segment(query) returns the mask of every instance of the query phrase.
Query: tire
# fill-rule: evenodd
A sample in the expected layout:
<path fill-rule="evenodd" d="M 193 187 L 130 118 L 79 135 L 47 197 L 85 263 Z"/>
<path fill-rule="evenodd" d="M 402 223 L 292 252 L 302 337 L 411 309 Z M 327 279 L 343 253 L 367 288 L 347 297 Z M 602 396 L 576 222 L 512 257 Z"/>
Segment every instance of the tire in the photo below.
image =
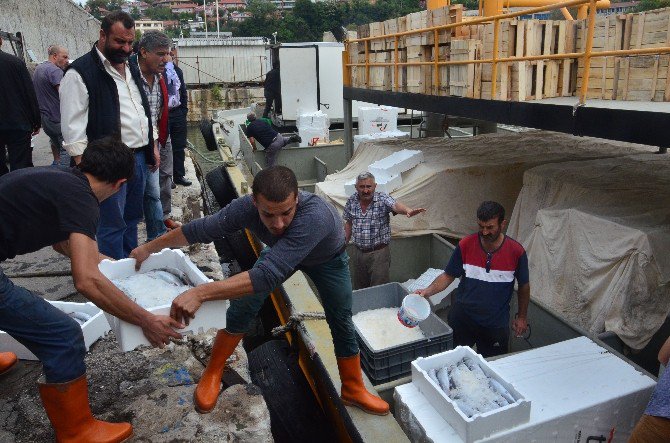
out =
<path fill-rule="evenodd" d="M 209 120 L 203 119 L 199 123 L 201 133 L 205 142 L 208 151 L 216 151 L 218 148 L 216 140 L 212 126 L 212 124 Z"/>
<path fill-rule="evenodd" d="M 329 442 L 333 441 L 334 432 L 325 417 L 308 383 L 300 369 L 297 356 L 291 352 L 290 346 L 286 340 L 271 340 L 259 346 L 248 354 L 251 381 L 261 389 L 270 413 L 273 436 L 276 442 Z"/>
<path fill-rule="evenodd" d="M 251 269 L 255 263 L 257 258 L 255 253 L 243 231 L 239 231 L 235 233 L 225 237 L 227 238 L 214 242 L 220 257 L 226 261 L 236 260 L 243 271 Z M 233 200 L 237 198 L 237 194 L 227 174 L 224 172 L 223 167 L 219 167 L 206 174 L 205 180 L 209 189 L 213 195 L 219 208 L 225 207 Z"/>

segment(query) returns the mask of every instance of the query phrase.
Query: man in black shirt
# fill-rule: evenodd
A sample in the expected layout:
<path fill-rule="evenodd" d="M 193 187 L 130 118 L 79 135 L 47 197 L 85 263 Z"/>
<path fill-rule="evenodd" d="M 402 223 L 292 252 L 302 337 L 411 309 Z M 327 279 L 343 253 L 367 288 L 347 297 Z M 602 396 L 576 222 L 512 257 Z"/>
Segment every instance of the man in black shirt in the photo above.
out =
<path fill-rule="evenodd" d="M 278 60 L 274 60 L 271 71 L 267 71 L 264 86 L 264 96 L 266 100 L 266 106 L 263 114 L 263 118 L 268 118 L 273 103 L 274 101 L 274 111 L 275 115 L 281 114 L 282 110 L 281 92 L 280 69 Z"/>
<path fill-rule="evenodd" d="M 7 151 L 9 163 L 9 171 L 32 166 L 31 134 L 35 135 L 39 130 L 41 125 L 41 116 L 36 95 L 30 75 L 24 62 L 16 56 L 0 51 L 0 176 L 9 172 L 6 165 Z M 2 46 L 2 38 L 0 38 L 0 46 Z"/>
<path fill-rule="evenodd" d="M 257 119 L 255 113 L 251 112 L 246 116 L 249 123 L 246 130 L 246 134 L 253 146 L 254 144 L 254 139 L 260 143 L 265 149 L 266 169 L 275 165 L 277 156 L 280 150 L 289 143 L 296 142 L 301 142 L 301 138 L 297 135 L 293 135 L 289 137 L 284 137 L 272 128 L 266 121 Z"/>
<path fill-rule="evenodd" d="M 95 236 L 99 219 L 99 203 L 117 192 L 134 172 L 134 153 L 119 141 L 108 138 L 90 143 L 82 155 L 81 162 L 76 168 L 57 167 L 20 169 L 0 177 L 0 262 L 50 246 L 71 259 L 71 270 L 76 289 L 102 309 L 124 320 L 141 327 L 145 335 L 154 346 L 162 346 L 174 338 L 182 337 L 172 327 L 181 328 L 185 326 L 165 316 L 155 316 L 132 301 L 99 272 L 98 265 L 103 256 L 99 253 Z M 25 346 L 38 357 L 43 364 L 45 383 L 39 383 L 40 396 L 59 441 L 94 441 L 117 442 L 127 439 L 133 432 L 129 423 L 108 423 L 94 419 L 90 409 L 84 360 L 85 348 L 82 330 L 76 321 L 44 300 L 12 282 L 0 269 L 0 328 Z"/>

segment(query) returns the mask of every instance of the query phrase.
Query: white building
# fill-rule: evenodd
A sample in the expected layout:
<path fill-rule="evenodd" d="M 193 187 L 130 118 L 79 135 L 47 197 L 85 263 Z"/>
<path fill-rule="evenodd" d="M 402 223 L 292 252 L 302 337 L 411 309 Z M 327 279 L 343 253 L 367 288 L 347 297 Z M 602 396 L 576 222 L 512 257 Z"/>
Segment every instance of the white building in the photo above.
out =
<path fill-rule="evenodd" d="M 159 31 L 164 32 L 164 26 L 162 21 L 152 20 L 136 20 L 135 23 L 136 30 L 140 31 L 142 34 L 147 31 Z"/>

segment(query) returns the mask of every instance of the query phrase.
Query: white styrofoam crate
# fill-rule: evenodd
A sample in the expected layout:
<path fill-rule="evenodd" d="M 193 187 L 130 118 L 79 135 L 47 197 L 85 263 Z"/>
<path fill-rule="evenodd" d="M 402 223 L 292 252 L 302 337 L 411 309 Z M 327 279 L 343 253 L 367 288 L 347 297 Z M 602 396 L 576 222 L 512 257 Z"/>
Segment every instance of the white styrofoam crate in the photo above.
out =
<path fill-rule="evenodd" d="M 376 192 L 382 192 L 388 194 L 402 186 L 402 178 L 399 174 L 388 177 L 383 175 L 380 179 L 375 178 L 376 188 Z M 345 182 L 344 186 L 345 190 L 345 195 L 349 196 L 356 192 L 355 184 L 357 183 L 355 178 Z"/>
<path fill-rule="evenodd" d="M 329 119 L 328 115 L 319 110 L 320 111 L 302 113 L 298 115 L 296 125 L 299 129 L 307 127 L 317 128 L 324 129 L 328 129 L 330 125 Z"/>
<path fill-rule="evenodd" d="M 345 195 L 349 196 L 353 195 L 356 191 L 355 184 L 356 186 L 356 178 L 355 178 L 345 182 L 344 188 L 345 186 Z"/>
<path fill-rule="evenodd" d="M 329 128 L 322 128 L 307 126 L 305 127 L 299 128 L 299 134 L 302 140 L 299 145 L 301 147 L 309 147 L 324 143 L 330 143 L 329 134 Z"/>
<path fill-rule="evenodd" d="M 110 326 L 102 310 L 91 302 L 83 303 L 79 303 L 56 301 L 47 301 L 52 305 L 67 314 L 74 312 L 83 312 L 92 316 L 90 319 L 81 325 L 86 349 L 88 351 L 91 345 L 108 333 L 110 330 Z M 0 350 L 7 352 L 14 352 L 19 359 L 30 360 L 39 360 L 36 356 L 24 346 L 4 331 L 0 331 Z"/>
<path fill-rule="evenodd" d="M 369 166 L 369 171 L 377 177 L 391 176 L 398 175 L 409 170 L 424 161 L 423 155 L 422 151 L 416 150 L 411 150 L 403 149 L 375 162 Z"/>
<path fill-rule="evenodd" d="M 469 347 L 459 346 L 452 350 L 428 357 L 421 357 L 412 362 L 412 382 L 428 401 L 462 438 L 464 442 L 469 443 L 479 440 L 497 432 L 528 422 L 530 418 L 531 402 L 524 397 L 516 388 L 491 367 L 487 361 Z M 495 379 L 514 397 L 515 403 L 468 418 L 428 375 L 429 369 L 437 369 L 449 364 L 458 362 L 465 357 L 469 357 L 479 364 L 486 375 Z"/>
<path fill-rule="evenodd" d="M 383 132 L 397 131 L 398 108 L 383 106 L 377 107 L 359 107 L 358 112 L 358 134 L 362 135 Z"/>
<path fill-rule="evenodd" d="M 355 134 L 353 138 L 354 152 L 356 151 L 361 143 L 365 141 L 378 140 L 394 138 L 405 138 L 409 137 L 409 133 L 398 130 L 394 131 L 390 131 L 377 133 L 356 135 Z"/>
<path fill-rule="evenodd" d="M 211 282 L 190 260 L 181 250 L 171 249 L 166 248 L 158 253 L 152 254 L 142 265 L 139 272 L 135 272 L 135 259 L 128 258 L 116 261 L 104 260 L 99 264 L 100 271 L 110 280 L 128 277 L 137 273 L 144 273 L 152 270 L 170 268 L 175 268 L 185 273 L 193 284 L 197 286 Z M 178 332 L 183 333 L 200 333 L 212 328 L 220 329 L 225 328 L 226 313 L 228 305 L 228 300 L 216 300 L 204 302 L 186 327 Z M 139 326 L 133 325 L 110 314 L 106 314 L 110 325 L 115 334 L 120 347 L 124 352 L 132 350 L 141 345 L 150 345 Z M 146 309 L 155 315 L 169 315 L 171 304 L 167 304 Z"/>

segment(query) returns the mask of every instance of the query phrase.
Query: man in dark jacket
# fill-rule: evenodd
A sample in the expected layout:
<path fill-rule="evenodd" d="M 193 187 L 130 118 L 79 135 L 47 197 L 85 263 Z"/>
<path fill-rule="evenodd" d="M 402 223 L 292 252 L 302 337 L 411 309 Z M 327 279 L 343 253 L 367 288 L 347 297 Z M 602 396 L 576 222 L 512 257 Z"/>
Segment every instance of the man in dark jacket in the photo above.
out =
<path fill-rule="evenodd" d="M 170 140 L 172 145 L 173 159 L 173 180 L 175 184 L 186 186 L 190 186 L 191 182 L 185 178 L 185 151 L 187 139 L 187 129 L 188 97 L 182 70 L 177 66 L 178 60 L 176 50 L 172 49 L 173 61 L 166 70 L 168 79 L 168 91 L 170 95 L 169 112 L 169 126 Z"/>
<path fill-rule="evenodd" d="M 264 96 L 266 100 L 266 106 L 263 114 L 263 118 L 268 118 L 273 103 L 274 101 L 274 111 L 275 115 L 281 114 L 282 107 L 281 96 L 281 84 L 280 77 L 279 62 L 275 59 L 272 69 L 267 72 L 264 84 Z"/>
<path fill-rule="evenodd" d="M 255 113 L 252 112 L 247 115 L 248 124 L 246 128 L 246 134 L 255 148 L 255 140 L 265 148 L 266 167 L 271 167 L 275 165 L 278 154 L 281 149 L 290 143 L 295 142 L 299 143 L 303 140 L 297 135 L 292 135 L 288 137 L 283 136 L 271 127 L 265 120 L 257 119 Z"/>
<path fill-rule="evenodd" d="M 31 78 L 24 62 L 19 58 L 4 52 L 0 49 L 0 176 L 12 170 L 28 167 L 32 166 L 31 134 L 36 134 L 41 127 L 39 106 Z M 6 149 L 8 151 L 9 171 L 6 165 Z M 3 40 L 0 37 L 0 48 Z"/>
<path fill-rule="evenodd" d="M 134 20 L 127 14 L 121 11 L 113 11 L 102 20 L 99 39 L 91 52 L 74 61 L 64 76 L 59 90 L 61 103 L 61 126 L 65 148 L 77 163 L 88 142 L 107 136 L 118 138 L 134 152 L 136 161 L 135 176 L 129 180 L 122 190 L 104 202 L 100 207 L 100 223 L 96 234 L 101 253 L 116 259 L 127 257 L 131 250 L 137 246 L 137 226 L 143 216 L 143 198 L 148 167 L 159 164 L 159 153 L 154 141 L 149 102 L 142 86 L 141 74 L 137 65 L 129 65 L 128 61 L 135 36 Z"/>

